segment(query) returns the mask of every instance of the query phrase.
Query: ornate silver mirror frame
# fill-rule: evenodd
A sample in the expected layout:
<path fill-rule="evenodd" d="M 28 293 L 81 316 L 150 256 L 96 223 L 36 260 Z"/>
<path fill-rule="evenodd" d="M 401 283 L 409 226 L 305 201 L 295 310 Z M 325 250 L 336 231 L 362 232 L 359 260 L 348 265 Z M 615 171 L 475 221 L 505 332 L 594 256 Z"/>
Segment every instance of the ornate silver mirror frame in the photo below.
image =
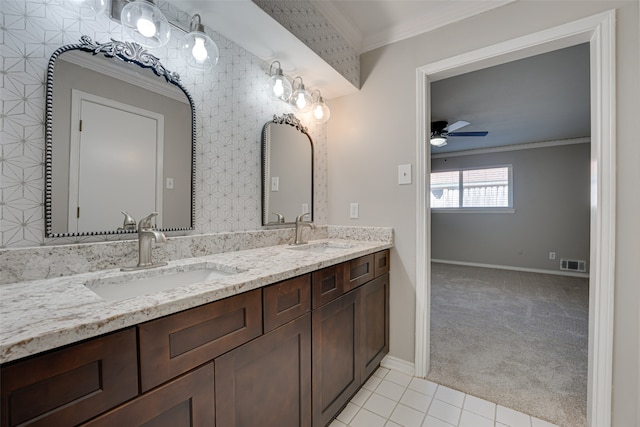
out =
<path fill-rule="evenodd" d="M 53 149 L 53 114 L 54 70 L 58 57 L 65 52 L 77 50 L 86 52 L 91 55 L 103 54 L 107 58 L 136 65 L 142 68 L 151 70 L 157 76 L 163 78 L 168 83 L 177 87 L 186 96 L 191 112 L 191 127 L 190 131 L 191 151 L 190 192 L 191 196 L 189 226 L 184 226 L 164 228 L 160 227 L 160 231 L 170 231 L 193 230 L 195 223 L 195 173 L 196 127 L 195 105 L 192 97 L 180 81 L 179 75 L 166 69 L 158 58 L 144 50 L 141 45 L 134 42 L 123 42 L 112 39 L 107 43 L 93 42 L 89 36 L 82 36 L 79 44 L 66 45 L 59 48 L 52 54 L 48 64 L 46 80 L 45 157 L 45 238 L 132 233 L 136 232 L 129 227 L 120 227 L 114 230 L 103 230 L 76 232 L 56 232 L 52 231 Z"/>
<path fill-rule="evenodd" d="M 263 226 L 278 226 L 294 224 L 296 216 L 306 212 L 310 214 L 309 220 L 313 220 L 314 213 L 313 194 L 313 141 L 306 128 L 292 113 L 281 116 L 274 115 L 273 120 L 266 123 L 263 128 L 262 135 L 262 222 Z"/>

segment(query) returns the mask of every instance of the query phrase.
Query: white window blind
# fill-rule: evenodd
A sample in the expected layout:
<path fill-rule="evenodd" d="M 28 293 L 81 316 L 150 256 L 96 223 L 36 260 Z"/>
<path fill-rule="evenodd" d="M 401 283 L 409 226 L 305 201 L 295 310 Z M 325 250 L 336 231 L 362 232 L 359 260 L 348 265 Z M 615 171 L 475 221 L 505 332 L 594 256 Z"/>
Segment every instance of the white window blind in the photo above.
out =
<path fill-rule="evenodd" d="M 432 172 L 431 177 L 431 189 L 430 199 L 432 208 L 453 209 L 504 208 L 512 208 L 512 179 L 511 166 L 506 166 L 478 169 L 468 169 L 440 172 Z"/>

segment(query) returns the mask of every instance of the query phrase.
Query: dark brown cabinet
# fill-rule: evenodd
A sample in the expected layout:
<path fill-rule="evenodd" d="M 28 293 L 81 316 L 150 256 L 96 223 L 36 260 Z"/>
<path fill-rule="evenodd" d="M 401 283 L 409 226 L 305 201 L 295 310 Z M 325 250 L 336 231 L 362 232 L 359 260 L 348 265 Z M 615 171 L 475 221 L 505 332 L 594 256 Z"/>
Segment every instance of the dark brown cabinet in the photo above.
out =
<path fill-rule="evenodd" d="M 121 331 L 2 367 L 0 374 L 2 395 L 1 426 L 61 426 L 76 425 L 137 395 L 138 391 L 138 381 L 136 340 L 135 327 Z"/>
<path fill-rule="evenodd" d="M 260 289 L 251 291 L 142 324 L 138 327 L 140 355 L 140 376 L 141 388 L 143 392 L 202 364 L 262 334 L 262 295 Z"/>
<path fill-rule="evenodd" d="M 311 273 L 268 286 L 263 289 L 264 332 L 266 333 L 310 311 L 311 307 Z"/>
<path fill-rule="evenodd" d="M 178 378 L 155 389 L 84 424 L 83 427 L 141 426 L 148 427 L 181 427 L 214 426 L 215 421 L 214 400 L 214 374 L 213 363 L 208 364 Z"/>
<path fill-rule="evenodd" d="M 322 427 L 327 426 L 377 367 L 389 349 L 389 254 L 386 250 L 332 266 L 268 286 L 243 293 L 60 349 L 1 366 L 1 426 L 130 426 L 250 427 L 254 426 L 301 427 Z"/>
<path fill-rule="evenodd" d="M 312 316 L 312 345 L 313 351 L 312 374 L 313 423 L 314 427 L 324 426 L 328 424 L 361 385 L 361 370 L 359 366 L 360 356 L 360 333 L 359 314 L 357 301 L 358 293 L 350 292 L 327 304 L 313 311 Z"/>
<path fill-rule="evenodd" d="M 227 427 L 293 427 L 298 426 L 307 427 L 311 426 L 311 344 L 310 313 L 296 319 L 262 336 L 221 356 L 215 360 L 217 425 Z"/>
<path fill-rule="evenodd" d="M 361 318 L 360 322 L 361 328 L 362 346 L 361 377 L 363 382 L 373 373 L 383 358 L 388 353 L 389 347 L 389 274 L 387 273 L 360 287 Z"/>

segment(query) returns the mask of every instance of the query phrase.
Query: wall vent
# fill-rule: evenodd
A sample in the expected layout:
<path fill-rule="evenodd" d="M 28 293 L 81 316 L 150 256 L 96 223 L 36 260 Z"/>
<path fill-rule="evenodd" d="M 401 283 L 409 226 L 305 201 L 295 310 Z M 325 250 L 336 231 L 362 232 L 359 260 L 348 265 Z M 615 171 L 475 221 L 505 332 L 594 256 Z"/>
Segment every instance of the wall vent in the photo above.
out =
<path fill-rule="evenodd" d="M 569 260 L 561 259 L 560 269 L 562 270 L 571 271 L 582 272 L 586 272 L 586 261 L 578 260 Z"/>

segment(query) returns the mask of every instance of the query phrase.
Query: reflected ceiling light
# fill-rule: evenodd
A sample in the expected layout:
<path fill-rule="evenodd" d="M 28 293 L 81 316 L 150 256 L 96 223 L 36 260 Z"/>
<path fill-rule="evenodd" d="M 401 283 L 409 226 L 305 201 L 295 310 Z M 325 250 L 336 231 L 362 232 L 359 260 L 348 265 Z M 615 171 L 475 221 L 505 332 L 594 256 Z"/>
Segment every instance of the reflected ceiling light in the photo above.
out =
<path fill-rule="evenodd" d="M 107 4 L 107 0 L 64 0 L 63 3 L 64 6 L 75 9 L 82 17 L 96 16 L 102 13 L 106 10 Z"/>
<path fill-rule="evenodd" d="M 125 26 L 134 29 L 134 33 L 133 37 L 136 42 L 145 47 L 152 48 L 157 48 L 165 45 L 170 40 L 170 24 L 165 16 L 155 4 L 153 0 L 132 0 L 122 7 L 120 17 L 121 23 Z M 115 3 L 121 3 L 127 0 L 111 0 Z"/>
<path fill-rule="evenodd" d="M 270 98 L 287 102 L 289 101 L 292 91 L 292 85 L 284 75 L 279 61 L 276 60 L 271 64 L 269 72 L 270 78 L 267 85 L 267 92 Z M 277 67 L 274 73 L 273 71 L 273 67 L 277 62 Z"/>
<path fill-rule="evenodd" d="M 206 33 L 199 14 L 195 14 L 192 18 L 190 25 L 189 32 L 180 40 L 180 55 L 190 67 L 204 71 L 210 70 L 217 64 L 219 57 L 219 49 L 215 43 Z"/>
<path fill-rule="evenodd" d="M 317 93 L 317 96 L 313 102 L 312 108 L 311 108 L 313 115 L 314 120 L 319 123 L 324 123 L 328 121 L 330 117 L 330 110 L 326 104 L 319 90 L 314 90 L 312 96 Z"/>
<path fill-rule="evenodd" d="M 311 109 L 313 101 L 311 95 L 306 90 L 302 78 L 299 76 L 294 79 L 293 83 L 294 82 L 299 79 L 300 81 L 297 87 L 293 92 L 289 101 L 290 105 L 299 112 L 304 113 L 308 112 Z"/>

